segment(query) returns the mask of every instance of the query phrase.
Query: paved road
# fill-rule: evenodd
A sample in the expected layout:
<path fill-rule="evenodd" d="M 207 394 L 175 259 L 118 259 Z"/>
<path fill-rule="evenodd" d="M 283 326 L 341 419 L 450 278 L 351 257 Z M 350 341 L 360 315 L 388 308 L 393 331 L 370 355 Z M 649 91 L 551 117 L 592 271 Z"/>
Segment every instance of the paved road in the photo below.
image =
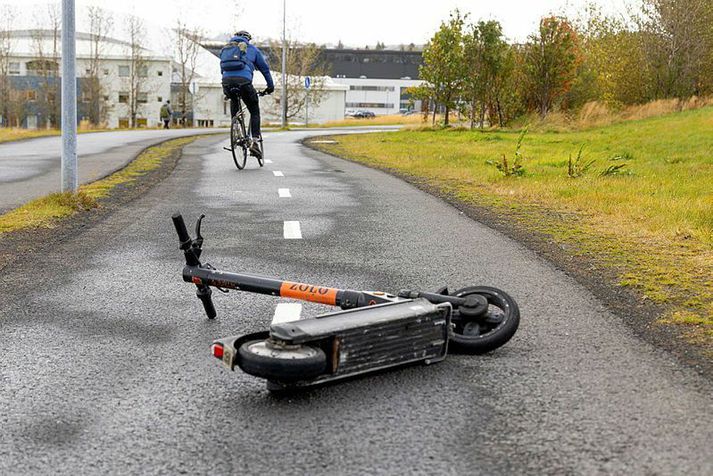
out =
<path fill-rule="evenodd" d="M 0 214 L 40 196 L 59 191 L 61 180 L 60 170 L 61 156 L 61 137 L 55 136 L 0 144 Z M 85 183 L 97 180 L 123 167 L 145 148 L 170 138 L 209 132 L 205 129 L 180 129 L 160 130 L 118 131 L 82 134 L 78 135 L 78 155 L 80 183 Z"/>
<path fill-rule="evenodd" d="M 713 475 L 713 395 L 711 383 L 638 338 L 581 286 L 515 242 L 461 215 L 456 209 L 388 175 L 306 150 L 294 142 L 306 133 L 276 133 L 267 137 L 266 147 L 272 162 L 259 170 L 253 160 L 245 171 L 236 171 L 217 138 L 204 139 L 188 147 L 174 174 L 146 195 L 43 256 L 32 257 L 0 277 L 3 293 L 0 317 L 0 474 L 42 473 L 201 474 L 662 474 Z M 268 394 L 262 382 L 244 374 L 227 372 L 207 352 L 214 337 L 265 329 L 275 312 L 276 298 L 235 293 L 215 296 L 219 319 L 207 321 L 191 287 L 180 280 L 182 261 L 169 217 L 178 207 L 189 218 L 205 212 L 205 258 L 217 267 L 360 289 L 436 288 L 446 283 L 453 287 L 483 283 L 503 287 L 519 300 L 523 318 L 518 335 L 506 346 L 487 356 L 453 356 L 432 367 L 417 366 L 281 398 Z M 302 239 L 285 240 L 283 221 L 299 221 Z M 289 188 L 291 198 L 279 198 L 279 188 Z M 316 307 L 304 306 L 303 314 L 316 313 Z"/>

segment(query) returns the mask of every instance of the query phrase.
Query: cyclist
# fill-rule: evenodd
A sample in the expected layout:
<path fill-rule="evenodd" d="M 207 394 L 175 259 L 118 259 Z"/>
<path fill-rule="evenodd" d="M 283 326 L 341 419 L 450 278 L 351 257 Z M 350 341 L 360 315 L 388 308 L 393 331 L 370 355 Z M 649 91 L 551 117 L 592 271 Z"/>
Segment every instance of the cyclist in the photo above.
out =
<path fill-rule="evenodd" d="M 259 49 L 250 43 L 252 36 L 245 30 L 237 32 L 223 48 L 220 53 L 220 62 L 224 94 L 231 100 L 231 118 L 237 113 L 240 99 L 244 102 L 250 114 L 250 127 L 252 138 L 250 149 L 251 155 L 257 156 L 261 154 L 258 140 L 260 136 L 260 113 L 258 95 L 252 84 L 254 69 L 259 70 L 267 82 L 265 93 L 270 94 L 274 91 L 274 84 L 269 67 L 263 55 Z"/>

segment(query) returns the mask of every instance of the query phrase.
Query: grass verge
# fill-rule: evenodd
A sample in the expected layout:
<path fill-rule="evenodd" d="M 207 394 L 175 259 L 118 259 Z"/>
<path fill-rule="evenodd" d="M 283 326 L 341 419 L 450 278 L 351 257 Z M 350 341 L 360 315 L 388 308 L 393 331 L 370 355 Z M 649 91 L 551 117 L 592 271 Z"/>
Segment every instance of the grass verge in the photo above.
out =
<path fill-rule="evenodd" d="M 516 223 L 519 228 L 549 237 L 564 250 L 614 274 L 619 285 L 636 290 L 643 299 L 661 306 L 665 311 L 658 321 L 660 325 L 677 326 L 689 341 L 701 345 L 708 356 L 713 358 L 713 133 L 713 107 L 573 132 L 540 132 L 526 134 L 520 152 L 521 173 L 505 176 L 502 171 L 502 161 L 513 157 L 519 135 L 517 131 L 485 132 L 458 130 L 427 130 L 330 137 L 338 143 L 315 143 L 315 148 L 413 178 L 462 203 L 490 209 Z"/>
<path fill-rule="evenodd" d="M 27 229 L 46 228 L 51 228 L 61 219 L 73 215 L 78 212 L 92 209 L 100 206 L 100 200 L 108 196 L 113 189 L 122 186 L 128 186 L 142 176 L 158 168 L 164 160 L 201 136 L 193 136 L 170 140 L 147 149 L 124 168 L 102 179 L 86 185 L 81 186 L 78 194 L 66 193 L 55 193 L 32 201 L 16 209 L 10 211 L 0 216 L 0 236 L 5 233 Z"/>

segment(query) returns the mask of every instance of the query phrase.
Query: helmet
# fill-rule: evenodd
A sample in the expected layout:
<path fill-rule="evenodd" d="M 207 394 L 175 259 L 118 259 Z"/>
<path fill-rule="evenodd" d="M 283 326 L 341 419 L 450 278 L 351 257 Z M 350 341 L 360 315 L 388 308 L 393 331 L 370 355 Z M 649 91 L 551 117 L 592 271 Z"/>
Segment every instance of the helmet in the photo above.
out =
<path fill-rule="evenodd" d="M 250 33 L 244 30 L 242 30 L 235 33 L 235 36 L 243 37 L 249 41 L 251 41 L 252 37 Z"/>

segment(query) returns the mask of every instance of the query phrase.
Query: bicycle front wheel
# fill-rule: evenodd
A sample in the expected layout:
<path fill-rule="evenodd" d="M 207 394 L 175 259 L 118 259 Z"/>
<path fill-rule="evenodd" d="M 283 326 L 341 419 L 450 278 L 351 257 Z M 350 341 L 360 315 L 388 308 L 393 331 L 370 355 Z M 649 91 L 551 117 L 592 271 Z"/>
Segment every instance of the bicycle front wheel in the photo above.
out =
<path fill-rule="evenodd" d="M 231 150 L 234 162 L 237 168 L 241 171 L 245 166 L 248 152 L 245 143 L 246 133 L 244 124 L 240 117 L 235 116 L 231 124 Z"/>

